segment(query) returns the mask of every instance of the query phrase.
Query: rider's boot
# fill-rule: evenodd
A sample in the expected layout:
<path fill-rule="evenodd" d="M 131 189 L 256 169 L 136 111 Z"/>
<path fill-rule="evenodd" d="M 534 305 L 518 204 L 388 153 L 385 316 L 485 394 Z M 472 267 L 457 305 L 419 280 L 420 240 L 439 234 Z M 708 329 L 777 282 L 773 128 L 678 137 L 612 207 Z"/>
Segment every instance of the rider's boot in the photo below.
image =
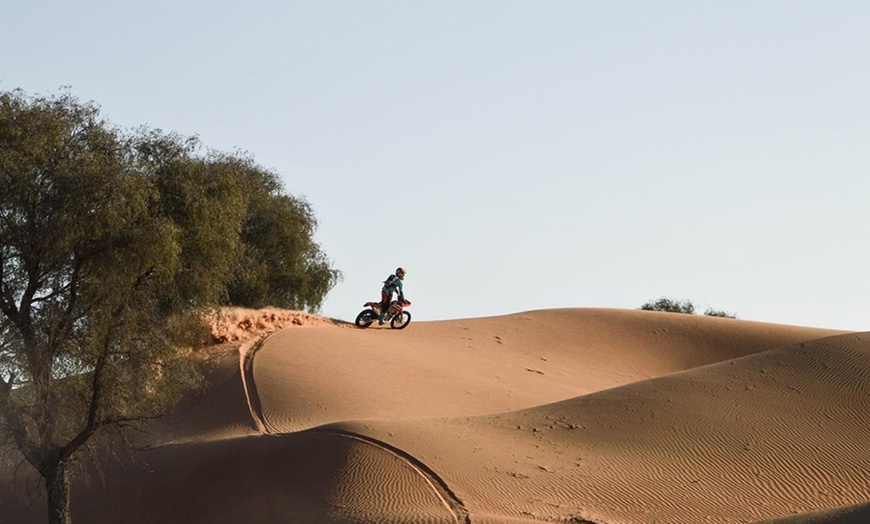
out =
<path fill-rule="evenodd" d="M 382 310 L 380 314 L 379 319 L 378 321 L 379 325 L 383 325 L 385 322 L 385 317 L 386 311 L 384 310 Z"/>

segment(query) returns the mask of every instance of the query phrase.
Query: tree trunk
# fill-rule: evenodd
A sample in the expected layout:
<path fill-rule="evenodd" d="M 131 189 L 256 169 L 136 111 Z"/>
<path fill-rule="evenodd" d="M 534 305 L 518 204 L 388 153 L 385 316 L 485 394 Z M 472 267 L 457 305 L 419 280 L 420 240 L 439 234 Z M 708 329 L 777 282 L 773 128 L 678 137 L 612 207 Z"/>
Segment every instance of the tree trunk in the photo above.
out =
<path fill-rule="evenodd" d="M 70 507 L 70 486 L 69 473 L 65 462 L 61 461 L 50 473 L 45 479 L 47 498 L 48 520 L 48 524 L 71 524 Z"/>

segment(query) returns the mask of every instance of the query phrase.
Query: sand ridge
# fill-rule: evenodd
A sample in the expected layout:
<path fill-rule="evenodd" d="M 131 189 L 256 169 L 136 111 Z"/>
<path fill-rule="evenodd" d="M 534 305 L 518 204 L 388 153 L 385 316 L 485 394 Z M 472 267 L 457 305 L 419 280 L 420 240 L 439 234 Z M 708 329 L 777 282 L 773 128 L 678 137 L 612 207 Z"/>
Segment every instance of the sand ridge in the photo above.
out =
<path fill-rule="evenodd" d="M 258 351 L 253 370 L 266 417 L 279 433 L 295 431 L 343 420 L 390 418 L 426 418 L 500 413 L 531 407 L 589 393 L 840 332 L 828 330 L 766 324 L 718 318 L 639 311 L 586 309 L 578 310 L 548 310 L 490 318 L 421 323 L 408 330 L 338 330 L 319 328 L 279 331 Z"/>
<path fill-rule="evenodd" d="M 580 518 L 594 522 L 749 522 L 770 516 L 870 499 L 870 456 L 865 449 L 870 430 L 870 345 L 861 335 L 849 335 L 758 354 L 513 413 L 432 421 L 369 421 L 337 424 L 342 428 L 388 439 L 438 470 L 464 500 L 472 516 L 527 518 L 534 520 L 564 520 Z M 711 401 L 724 407 L 713 410 Z"/>
<path fill-rule="evenodd" d="M 211 386 L 206 395 L 172 417 L 170 426 L 155 426 L 151 446 L 137 457 L 140 464 L 101 461 L 105 484 L 76 481 L 73 509 L 85 521 L 105 521 L 106 515 L 118 515 L 117 522 L 490 522 L 746 522 L 791 518 L 803 522 L 866 514 L 868 457 L 866 451 L 870 390 L 870 350 L 864 334 L 665 313 L 599 309 L 558 309 L 487 318 L 414 323 L 405 331 L 344 329 L 331 321 L 247 331 L 243 338 L 217 346 L 209 356 Z M 0 478 L 12 489 L 0 490 L 0 522 L 41 521 L 41 504 L 22 502 L 20 486 L 29 479 L 0 467 Z"/>

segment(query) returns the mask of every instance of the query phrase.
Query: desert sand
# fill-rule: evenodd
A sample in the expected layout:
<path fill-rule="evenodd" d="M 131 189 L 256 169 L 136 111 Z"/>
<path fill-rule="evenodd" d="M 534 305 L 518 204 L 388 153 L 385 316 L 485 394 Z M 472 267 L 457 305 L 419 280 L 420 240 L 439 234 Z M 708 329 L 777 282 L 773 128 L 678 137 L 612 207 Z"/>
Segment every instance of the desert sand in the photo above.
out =
<path fill-rule="evenodd" d="M 201 353 L 209 388 L 138 439 L 136 453 L 112 456 L 98 452 L 81 460 L 84 474 L 74 480 L 72 510 L 76 522 L 171 523 L 360 523 L 364 522 L 465 523 L 868 523 L 870 518 L 870 334 L 689 315 L 614 309 L 557 309 L 485 318 L 416 323 L 401 331 L 384 328 L 356 329 L 340 322 L 295 312 L 232 310 L 215 326 L 214 345 Z M 0 464 L 0 523 L 44 522 L 44 503 L 36 477 L 11 453 L 5 453 Z"/>

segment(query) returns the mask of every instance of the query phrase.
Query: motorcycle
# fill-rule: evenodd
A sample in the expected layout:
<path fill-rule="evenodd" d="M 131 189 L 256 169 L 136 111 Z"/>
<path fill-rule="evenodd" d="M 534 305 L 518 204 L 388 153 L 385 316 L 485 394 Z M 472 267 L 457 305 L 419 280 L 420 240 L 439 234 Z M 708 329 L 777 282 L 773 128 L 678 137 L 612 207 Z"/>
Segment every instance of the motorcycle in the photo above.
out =
<path fill-rule="evenodd" d="M 387 309 L 385 317 L 385 321 L 389 321 L 391 329 L 404 329 L 411 322 L 411 314 L 404 309 L 412 304 L 406 300 L 404 301 L 392 301 Z M 360 312 L 355 321 L 355 325 L 360 328 L 367 328 L 373 323 L 379 319 L 382 309 L 382 304 L 379 302 L 367 302 L 363 305 L 368 308 Z"/>

